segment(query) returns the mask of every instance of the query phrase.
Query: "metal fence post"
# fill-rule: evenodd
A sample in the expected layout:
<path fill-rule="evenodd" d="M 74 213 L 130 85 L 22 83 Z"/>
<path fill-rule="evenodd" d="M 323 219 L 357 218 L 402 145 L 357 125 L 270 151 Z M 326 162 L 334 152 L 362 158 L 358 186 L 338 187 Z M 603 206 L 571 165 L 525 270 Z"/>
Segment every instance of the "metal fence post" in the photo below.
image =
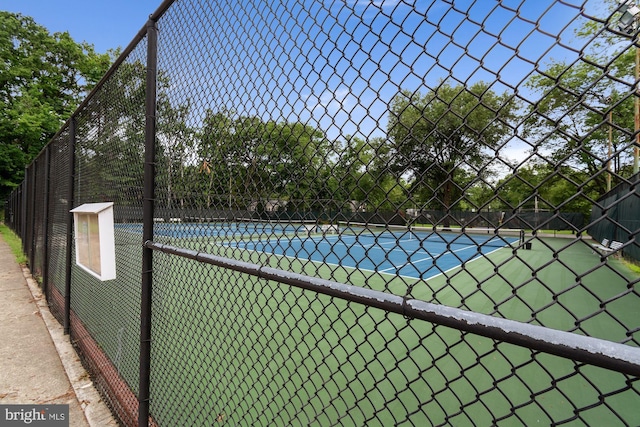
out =
<path fill-rule="evenodd" d="M 30 206 L 28 214 L 29 216 L 29 226 L 28 230 L 29 236 L 29 244 L 30 248 L 29 255 L 29 267 L 32 273 L 36 272 L 35 260 L 36 244 L 37 238 L 35 230 L 36 228 L 36 204 L 37 206 L 36 193 L 39 184 L 37 181 L 39 165 L 38 164 L 40 160 L 38 156 L 33 162 L 31 168 L 33 176 L 31 180 L 30 200 L 29 199 Z"/>
<path fill-rule="evenodd" d="M 25 178 L 18 188 L 16 202 L 17 213 L 16 216 L 16 224 L 14 230 L 16 233 L 22 239 L 24 235 L 23 233 L 24 215 L 25 208 L 23 202 L 24 204 L 24 191 L 26 180 L 26 172 L 25 174 Z"/>
<path fill-rule="evenodd" d="M 14 227 L 13 230 L 15 231 L 16 235 L 20 235 L 21 227 L 22 214 L 21 195 L 23 183 L 22 183 L 15 189 L 15 201 L 14 199 L 15 213 Z"/>
<path fill-rule="evenodd" d="M 22 186 L 23 188 L 20 203 L 21 201 L 21 213 L 20 236 L 22 243 L 23 252 L 28 255 L 28 250 L 26 238 L 26 225 L 27 221 L 28 201 L 29 197 L 28 186 L 30 181 L 29 174 L 29 168 L 25 166 L 24 180 Z"/>
<path fill-rule="evenodd" d="M 153 230 L 155 183 L 156 95 L 157 63 L 157 28 L 156 21 L 150 19 L 147 24 L 147 52 L 145 124 L 145 149 L 143 211 L 143 244 L 153 240 Z M 152 249 L 143 246 L 143 250 L 141 290 L 141 314 L 140 349 L 139 396 L 139 414 L 138 422 L 139 426 L 148 426 L 150 398 L 150 370 L 151 336 L 152 270 Z"/>
<path fill-rule="evenodd" d="M 50 161 L 51 157 L 50 152 L 50 145 L 48 144 L 45 148 L 44 183 L 44 204 L 43 227 L 43 258 L 42 281 L 42 289 L 46 299 L 48 295 L 49 253 L 49 209 L 50 173 Z"/>
<path fill-rule="evenodd" d="M 73 238 L 73 228 L 72 213 L 69 211 L 73 209 L 74 201 L 75 163 L 75 152 L 76 126 L 75 117 L 72 117 L 69 124 L 69 143 L 68 147 L 69 151 L 69 174 L 66 216 L 67 220 L 66 225 L 66 259 L 65 264 L 66 268 L 65 277 L 65 296 L 64 319 L 64 334 L 70 334 L 70 313 L 71 281 L 72 247 L 74 243 Z"/>

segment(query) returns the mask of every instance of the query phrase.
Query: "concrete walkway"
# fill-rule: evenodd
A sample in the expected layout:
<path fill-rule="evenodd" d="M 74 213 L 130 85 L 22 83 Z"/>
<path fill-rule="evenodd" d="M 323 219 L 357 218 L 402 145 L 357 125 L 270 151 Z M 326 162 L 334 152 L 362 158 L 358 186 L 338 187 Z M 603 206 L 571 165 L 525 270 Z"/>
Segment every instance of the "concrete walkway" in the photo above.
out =
<path fill-rule="evenodd" d="M 97 392 L 69 341 L 69 337 L 63 334 L 63 328 L 51 314 L 38 285 L 31 277 L 29 270 L 18 265 L 9 247 L 0 235 L 0 404 L 69 404 L 69 425 L 73 427 L 98 426 L 114 426 L 118 425 Z"/>

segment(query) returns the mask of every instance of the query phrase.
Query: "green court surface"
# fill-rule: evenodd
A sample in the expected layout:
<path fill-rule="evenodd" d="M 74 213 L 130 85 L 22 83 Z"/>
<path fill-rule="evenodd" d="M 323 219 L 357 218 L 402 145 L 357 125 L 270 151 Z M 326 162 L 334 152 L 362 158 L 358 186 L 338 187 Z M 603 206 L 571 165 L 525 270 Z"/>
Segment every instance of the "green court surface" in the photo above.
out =
<path fill-rule="evenodd" d="M 416 425 L 527 425 L 565 422 L 569 425 L 640 425 L 640 386 L 623 375 L 492 340 L 350 303 L 166 254 L 156 253 L 154 257 L 154 279 L 151 413 L 164 425 L 213 425 L 223 422 L 233 425 L 391 425 L 409 421 Z M 625 340 L 627 330 L 638 329 L 637 295 L 627 292 L 624 275 L 630 274 L 618 260 L 608 260 L 609 268 L 592 269 L 600 260 L 587 243 L 579 242 L 565 249 L 566 239 L 534 240 L 532 251 L 519 250 L 517 259 L 508 248 L 470 262 L 460 271 L 452 270 L 427 282 L 276 256 L 211 245 L 209 252 L 399 294 L 411 289 L 411 296 L 429 301 L 617 341 Z M 189 246 L 195 242 L 172 242 L 177 246 Z M 598 313 L 577 324 L 578 318 Z"/>

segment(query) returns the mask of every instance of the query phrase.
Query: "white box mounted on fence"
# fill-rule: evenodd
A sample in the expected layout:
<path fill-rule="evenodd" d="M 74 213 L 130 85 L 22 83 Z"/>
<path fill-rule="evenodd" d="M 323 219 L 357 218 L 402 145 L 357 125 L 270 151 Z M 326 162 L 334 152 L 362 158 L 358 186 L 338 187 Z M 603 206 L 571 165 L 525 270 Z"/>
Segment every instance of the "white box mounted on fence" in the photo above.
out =
<path fill-rule="evenodd" d="M 74 215 L 75 247 L 77 265 L 102 281 L 116 279 L 115 246 L 113 212 L 113 201 L 105 203 L 90 203 L 79 206 L 71 210 Z"/>

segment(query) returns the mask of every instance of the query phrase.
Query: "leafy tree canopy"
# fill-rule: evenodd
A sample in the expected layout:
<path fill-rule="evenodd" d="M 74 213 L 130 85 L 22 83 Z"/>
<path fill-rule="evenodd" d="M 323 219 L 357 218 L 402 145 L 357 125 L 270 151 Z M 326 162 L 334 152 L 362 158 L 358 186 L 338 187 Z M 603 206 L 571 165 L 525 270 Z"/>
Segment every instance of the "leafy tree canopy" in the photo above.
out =
<path fill-rule="evenodd" d="M 603 22 L 589 21 L 576 30 L 576 37 L 583 41 L 586 47 L 578 59 L 566 62 L 555 60 L 528 80 L 525 85 L 541 96 L 538 102 L 529 106 L 524 126 L 524 136 L 531 141 L 535 141 L 543 151 L 548 152 L 553 161 L 566 163 L 584 172 L 597 183 L 594 197 L 607 191 L 606 175 L 599 172 L 605 167 L 610 169 L 614 185 L 623 177 L 632 175 L 632 145 L 634 130 L 634 98 L 636 49 L 632 47 L 632 39 L 615 30 L 616 14 L 613 20 Z M 616 12 L 621 5 L 616 1 L 606 0 L 602 5 L 609 10 L 603 14 Z"/>
<path fill-rule="evenodd" d="M 50 34 L 47 29 L 37 24 L 32 18 L 0 10 L 0 100 L 4 106 L 0 113 L 0 200 L 4 200 L 12 189 L 22 180 L 24 167 L 34 158 L 70 115 L 88 92 L 106 72 L 116 52 L 97 54 L 91 44 L 75 42 L 67 32 Z"/>
<path fill-rule="evenodd" d="M 468 171 L 478 172 L 492 155 L 494 150 L 511 134 L 517 106 L 508 93 L 499 94 L 493 91 L 487 83 L 481 82 L 468 86 L 452 86 L 443 82 L 437 89 L 430 91 L 425 95 L 403 91 L 394 98 L 390 111 L 388 135 L 394 147 L 390 152 L 395 168 L 402 173 L 410 173 L 413 177 L 413 191 L 419 192 L 426 189 L 428 194 L 436 195 L 445 210 L 451 207 L 457 192 L 459 192 Z"/>

